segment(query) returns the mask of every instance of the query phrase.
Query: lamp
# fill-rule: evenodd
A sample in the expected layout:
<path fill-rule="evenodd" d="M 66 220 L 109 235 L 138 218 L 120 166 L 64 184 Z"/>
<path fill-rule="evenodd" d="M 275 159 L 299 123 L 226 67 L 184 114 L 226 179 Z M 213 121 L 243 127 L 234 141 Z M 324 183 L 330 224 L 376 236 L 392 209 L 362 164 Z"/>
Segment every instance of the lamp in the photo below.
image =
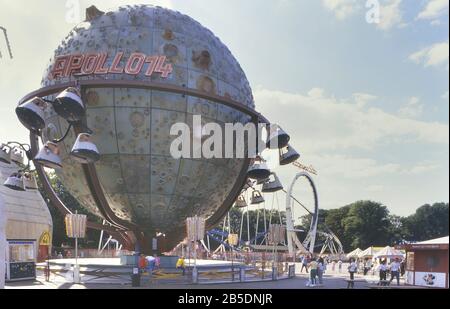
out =
<path fill-rule="evenodd" d="M 57 169 L 62 168 L 62 163 L 61 159 L 59 155 L 60 151 L 57 144 L 52 142 L 47 142 L 40 150 L 38 154 L 36 156 L 33 161 L 51 169 Z"/>
<path fill-rule="evenodd" d="M 36 97 L 21 105 L 16 108 L 16 113 L 18 117 L 20 122 L 29 130 L 37 133 L 45 127 L 44 112 L 46 108 L 47 104 L 43 99 Z"/>
<path fill-rule="evenodd" d="M 11 162 L 10 151 L 11 151 L 10 147 L 4 144 L 1 144 L 0 147 L 0 162 L 7 163 L 5 164 L 10 164 Z"/>
<path fill-rule="evenodd" d="M 83 164 L 89 164 L 98 161 L 100 158 L 100 154 L 95 144 L 91 140 L 91 135 L 86 133 L 81 133 L 78 137 L 75 143 L 71 152 L 71 156 L 77 161 Z"/>
<path fill-rule="evenodd" d="M 36 190 L 38 189 L 38 186 L 36 178 L 34 174 L 29 172 L 27 172 L 23 174 L 23 182 L 25 189 Z"/>
<path fill-rule="evenodd" d="M 280 149 L 287 146 L 290 140 L 290 137 L 280 126 L 276 125 L 272 125 L 271 124 L 269 137 L 267 143 L 267 147 L 270 149 Z"/>
<path fill-rule="evenodd" d="M 69 87 L 57 96 L 54 102 L 51 102 L 57 114 L 65 119 L 69 122 L 76 122 L 81 120 L 85 115 L 86 109 L 81 97 L 80 91 L 76 88 L 72 87 Z"/>
<path fill-rule="evenodd" d="M 255 160 L 254 164 L 250 167 L 247 173 L 247 174 L 249 178 L 258 180 L 265 179 L 269 177 L 271 172 L 270 171 L 267 166 L 267 165 L 261 157 L 257 157 Z"/>
<path fill-rule="evenodd" d="M 277 175 L 274 173 L 273 172 L 270 176 L 268 181 L 263 185 L 262 192 L 267 193 L 272 193 L 283 190 L 283 186 Z"/>
<path fill-rule="evenodd" d="M 246 208 L 248 205 L 244 197 L 242 196 L 243 195 L 239 196 L 235 204 L 235 207 L 238 208 Z"/>
<path fill-rule="evenodd" d="M 280 165 L 287 165 L 292 163 L 296 161 L 300 158 L 300 154 L 292 147 L 289 145 L 283 149 L 280 150 Z"/>
<path fill-rule="evenodd" d="M 23 180 L 23 176 L 21 172 L 15 172 L 8 177 L 4 184 L 4 186 L 16 191 L 25 191 L 25 188 Z"/>
<path fill-rule="evenodd" d="M 14 147 L 10 152 L 10 155 L 11 161 L 19 165 L 23 165 L 25 159 L 23 151 L 19 148 L 18 147 Z"/>
<path fill-rule="evenodd" d="M 251 204 L 254 205 L 260 204 L 265 202 L 265 200 L 260 191 L 255 190 L 252 194 Z"/>

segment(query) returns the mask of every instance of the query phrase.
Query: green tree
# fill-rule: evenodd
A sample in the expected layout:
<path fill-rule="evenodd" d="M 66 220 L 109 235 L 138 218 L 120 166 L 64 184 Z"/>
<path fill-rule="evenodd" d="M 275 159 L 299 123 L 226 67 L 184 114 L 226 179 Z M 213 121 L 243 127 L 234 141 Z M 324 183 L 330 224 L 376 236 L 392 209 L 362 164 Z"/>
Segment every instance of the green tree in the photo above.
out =
<path fill-rule="evenodd" d="M 53 223 L 53 247 L 60 247 L 64 244 L 68 244 L 74 247 L 74 240 L 70 239 L 66 236 L 65 223 L 64 221 L 65 217 L 60 212 L 50 201 L 49 197 L 43 188 L 42 184 L 38 178 L 39 191 L 46 202 L 52 217 Z M 101 220 L 95 216 L 90 214 L 67 190 L 55 174 L 50 174 L 49 177 L 50 182 L 53 189 L 58 196 L 69 209 L 73 212 L 78 211 L 79 214 L 86 214 L 89 221 L 101 223 Z M 88 229 L 86 237 L 84 240 L 80 240 L 80 247 L 95 248 L 100 236 L 100 231 Z"/>
<path fill-rule="evenodd" d="M 406 240 L 413 241 L 422 241 L 442 237 L 449 235 L 449 203 L 436 203 L 432 205 L 424 205 L 416 210 L 416 213 L 403 219 L 402 222 L 404 224 L 405 228 L 403 232 L 403 236 Z"/>

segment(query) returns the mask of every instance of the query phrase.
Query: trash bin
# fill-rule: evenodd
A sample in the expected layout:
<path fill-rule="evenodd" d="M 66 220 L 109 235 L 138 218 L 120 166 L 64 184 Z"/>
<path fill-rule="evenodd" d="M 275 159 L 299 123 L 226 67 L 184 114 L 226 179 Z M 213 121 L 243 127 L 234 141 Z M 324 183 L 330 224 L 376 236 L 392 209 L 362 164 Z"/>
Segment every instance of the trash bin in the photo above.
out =
<path fill-rule="evenodd" d="M 132 283 L 132 287 L 140 287 L 141 285 L 141 276 L 139 272 L 139 268 L 138 270 L 137 268 L 133 270 L 133 274 L 131 275 Z"/>

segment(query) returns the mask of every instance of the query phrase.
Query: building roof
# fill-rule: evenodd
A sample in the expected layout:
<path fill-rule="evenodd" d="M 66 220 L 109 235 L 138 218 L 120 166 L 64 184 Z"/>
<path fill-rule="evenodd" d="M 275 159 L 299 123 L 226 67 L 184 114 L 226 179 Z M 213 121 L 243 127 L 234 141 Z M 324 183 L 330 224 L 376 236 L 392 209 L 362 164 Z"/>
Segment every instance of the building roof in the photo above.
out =
<path fill-rule="evenodd" d="M 417 244 L 425 244 L 423 245 L 432 244 L 449 244 L 449 236 L 444 237 L 440 238 L 425 241 L 416 243 Z"/>

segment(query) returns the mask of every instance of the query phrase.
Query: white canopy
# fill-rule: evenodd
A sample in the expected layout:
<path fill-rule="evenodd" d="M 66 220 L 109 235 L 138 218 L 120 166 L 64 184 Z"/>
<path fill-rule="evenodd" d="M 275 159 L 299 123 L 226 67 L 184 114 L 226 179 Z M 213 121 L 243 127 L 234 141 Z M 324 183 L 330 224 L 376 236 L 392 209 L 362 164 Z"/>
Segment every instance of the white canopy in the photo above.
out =
<path fill-rule="evenodd" d="M 346 258 L 358 257 L 358 255 L 363 251 L 359 248 L 356 249 L 346 255 L 348 257 Z"/>
<path fill-rule="evenodd" d="M 392 247 L 387 246 L 380 251 L 374 255 L 374 258 L 391 258 L 389 259 L 398 258 L 402 258 L 404 257 L 402 253 L 394 248 Z"/>
<path fill-rule="evenodd" d="M 374 256 L 378 251 L 374 247 L 370 247 L 368 248 L 360 253 L 359 255 L 358 253 L 358 258 L 369 258 Z"/>
<path fill-rule="evenodd" d="M 416 243 L 419 244 L 449 244 L 449 236 L 445 237 L 429 240 L 421 242 Z"/>

